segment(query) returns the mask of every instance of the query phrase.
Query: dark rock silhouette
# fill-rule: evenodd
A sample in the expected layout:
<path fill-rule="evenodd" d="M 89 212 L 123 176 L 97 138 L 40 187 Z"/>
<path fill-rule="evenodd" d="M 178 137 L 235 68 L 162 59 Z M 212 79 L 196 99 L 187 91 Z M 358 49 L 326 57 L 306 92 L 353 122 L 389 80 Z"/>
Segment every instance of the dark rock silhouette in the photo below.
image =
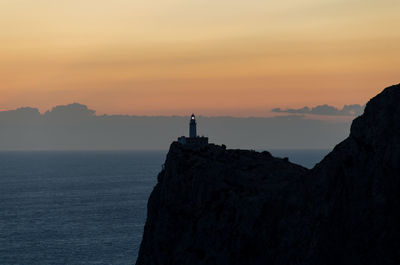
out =
<path fill-rule="evenodd" d="M 353 121 L 350 136 L 341 143 L 311 171 L 281 159 L 274 158 L 267 152 L 260 153 L 240 150 L 229 150 L 215 145 L 194 149 L 172 143 L 164 168 L 158 177 L 158 182 L 148 201 L 148 215 L 137 265 L 164 264 L 321 264 L 400 264 L 400 204 L 400 84 L 386 89 L 367 104 L 364 114 Z"/>

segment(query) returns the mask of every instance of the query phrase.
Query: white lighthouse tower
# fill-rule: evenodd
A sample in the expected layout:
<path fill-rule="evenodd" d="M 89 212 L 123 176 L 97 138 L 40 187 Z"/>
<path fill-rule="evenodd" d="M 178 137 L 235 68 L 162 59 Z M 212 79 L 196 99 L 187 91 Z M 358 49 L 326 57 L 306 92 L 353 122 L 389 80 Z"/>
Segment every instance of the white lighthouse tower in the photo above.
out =
<path fill-rule="evenodd" d="M 197 128 L 195 116 L 193 113 L 191 116 L 189 128 L 189 137 L 192 138 L 196 138 L 197 136 Z"/>

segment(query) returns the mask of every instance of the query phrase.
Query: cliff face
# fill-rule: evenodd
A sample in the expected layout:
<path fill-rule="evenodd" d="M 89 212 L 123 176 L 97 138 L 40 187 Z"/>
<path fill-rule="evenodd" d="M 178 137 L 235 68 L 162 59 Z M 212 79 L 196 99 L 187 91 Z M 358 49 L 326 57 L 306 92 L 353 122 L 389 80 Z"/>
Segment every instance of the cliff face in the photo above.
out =
<path fill-rule="evenodd" d="M 173 143 L 167 157 L 164 170 L 158 175 L 158 182 L 148 201 L 148 216 L 137 265 L 156 264 L 360 264 L 400 264 L 400 254 L 398 250 L 400 243 L 400 203 L 400 85 L 387 88 L 368 103 L 364 114 L 353 122 L 350 135 L 311 171 L 285 160 L 272 157 L 268 152 L 259 153 L 251 151 L 229 150 L 213 145 L 195 149 Z"/>
<path fill-rule="evenodd" d="M 314 168 L 306 178 L 306 184 L 312 204 L 308 205 L 313 212 L 319 214 L 318 218 L 311 219 L 316 223 L 315 233 L 315 250 L 313 257 L 325 264 L 400 264 L 400 203 L 400 84 L 386 89 L 367 104 L 364 114 L 353 121 L 350 136 L 336 147 L 327 157 Z"/>

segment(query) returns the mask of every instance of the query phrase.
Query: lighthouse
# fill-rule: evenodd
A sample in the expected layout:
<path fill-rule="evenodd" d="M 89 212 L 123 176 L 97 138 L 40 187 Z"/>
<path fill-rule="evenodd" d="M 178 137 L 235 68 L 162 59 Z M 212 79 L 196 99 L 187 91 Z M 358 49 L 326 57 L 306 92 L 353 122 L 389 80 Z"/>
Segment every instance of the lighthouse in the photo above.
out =
<path fill-rule="evenodd" d="M 197 136 L 197 128 L 195 116 L 193 113 L 191 116 L 189 127 L 189 137 L 192 138 L 196 138 Z"/>
<path fill-rule="evenodd" d="M 178 137 L 178 143 L 179 143 L 186 146 L 191 148 L 195 148 L 204 146 L 208 144 L 208 137 L 200 136 L 197 135 L 197 127 L 196 118 L 194 114 L 193 113 L 190 117 L 189 128 L 189 137 L 184 136 Z"/>

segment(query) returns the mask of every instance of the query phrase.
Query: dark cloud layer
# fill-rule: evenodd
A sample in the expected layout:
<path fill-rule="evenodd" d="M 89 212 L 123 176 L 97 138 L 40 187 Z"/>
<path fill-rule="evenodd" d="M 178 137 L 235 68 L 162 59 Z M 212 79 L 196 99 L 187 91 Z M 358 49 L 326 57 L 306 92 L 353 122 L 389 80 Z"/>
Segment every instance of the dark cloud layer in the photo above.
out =
<path fill-rule="evenodd" d="M 328 116 L 358 116 L 362 114 L 366 105 L 362 106 L 358 104 L 349 105 L 345 105 L 342 109 L 339 109 L 335 107 L 325 104 L 323 105 L 319 105 L 315 107 L 311 108 L 306 106 L 302 108 L 298 109 L 284 109 L 278 108 L 272 109 L 272 112 L 280 113 L 303 114 L 323 115 Z"/>
<path fill-rule="evenodd" d="M 167 116 L 160 117 L 150 116 L 107 115 L 97 116 L 94 111 L 83 105 L 75 103 L 70 105 L 58 106 L 43 114 L 34 108 L 23 108 L 11 111 L 0 112 L 0 150 L 158 150 L 166 150 L 171 142 L 179 136 L 188 134 L 189 117 Z M 197 116 L 198 132 L 209 137 L 211 142 L 219 144 L 226 144 L 229 148 L 274 149 L 282 148 L 287 149 L 298 149 L 302 148 L 319 149 L 331 148 L 338 142 L 347 136 L 350 126 L 350 122 L 331 122 L 312 119 L 308 119 L 303 115 L 287 115 L 267 118 L 208 117 Z"/>

